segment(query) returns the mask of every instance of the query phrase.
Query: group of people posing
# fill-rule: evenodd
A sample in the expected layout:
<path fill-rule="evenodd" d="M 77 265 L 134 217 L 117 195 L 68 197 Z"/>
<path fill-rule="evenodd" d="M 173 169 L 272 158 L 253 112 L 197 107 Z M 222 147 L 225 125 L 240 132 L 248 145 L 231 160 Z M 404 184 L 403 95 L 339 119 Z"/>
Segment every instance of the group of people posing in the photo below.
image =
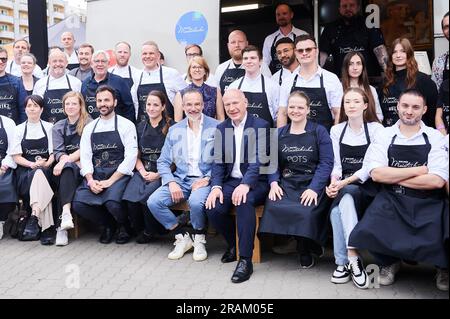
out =
<path fill-rule="evenodd" d="M 72 55 L 58 48 L 50 49 L 47 75 L 38 80 L 36 61 L 24 39 L 14 44 L 15 59 L 8 63 L 7 51 L 0 49 L 0 227 L 21 199 L 28 213 L 19 237 L 23 241 L 40 240 L 43 245 L 68 245 L 67 230 L 74 227 L 73 218 L 75 214 L 101 227 L 100 243 L 126 244 L 134 235 L 138 244 L 150 243 L 156 236 L 169 234 L 175 238 L 174 248 L 168 255 L 168 259 L 180 259 L 193 248 L 193 259 L 200 262 L 207 258 L 206 235 L 209 224 L 226 239 L 227 248 L 221 259 L 223 263 L 238 261 L 230 281 L 238 283 L 248 280 L 253 272 L 252 256 L 254 237 L 266 234 L 286 235 L 295 239 L 301 268 L 312 268 L 323 251 L 331 222 L 336 268 L 330 279 L 337 284 L 352 280 L 356 287 L 364 289 L 371 284 L 358 251 L 367 249 L 381 267 L 380 285 L 392 285 L 402 261 L 427 263 L 437 267 L 437 288 L 448 291 L 448 136 L 448 70 L 444 66 L 439 99 L 437 85 L 418 69 L 411 44 L 404 38 L 394 40 L 384 61 L 382 48 L 376 47 L 386 79 L 378 92 L 369 84 L 368 63 L 363 53 L 351 51 L 344 56 L 339 75 L 319 67 L 319 49 L 314 37 L 303 32 L 292 39 L 284 33 L 272 41 L 271 62 L 266 63 L 259 48 L 248 44 L 244 31 L 236 30 L 229 34 L 228 47 L 231 59 L 221 64 L 212 75 L 199 45 L 188 45 L 185 50 L 188 66 L 185 77 L 172 68 L 161 65 L 158 45 L 151 40 L 143 44 L 141 54 L 144 70 L 139 71 L 128 64 L 131 48 L 127 42 L 116 44 L 117 65 L 108 69 L 109 54 L 84 43 L 77 52 L 79 65 L 68 63 Z M 286 4 L 276 8 L 280 32 L 292 26 L 293 11 Z M 255 207 L 265 205 L 260 227 L 256 229 Z M 177 212 L 170 208 L 185 200 L 190 212 Z M 340 11 L 345 22 L 348 4 L 357 0 L 342 0 Z M 75 41 L 69 32 L 61 40 L 70 49 Z M 21 77 L 12 76 L 18 62 L 21 67 Z M 448 36 L 448 13 L 443 20 Z"/>

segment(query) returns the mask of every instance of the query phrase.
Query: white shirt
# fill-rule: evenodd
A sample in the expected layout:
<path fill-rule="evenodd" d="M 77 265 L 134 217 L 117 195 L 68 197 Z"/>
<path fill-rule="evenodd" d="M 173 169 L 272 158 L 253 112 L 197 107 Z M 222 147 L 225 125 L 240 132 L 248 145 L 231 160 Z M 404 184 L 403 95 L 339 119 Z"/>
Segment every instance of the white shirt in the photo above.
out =
<path fill-rule="evenodd" d="M 400 121 L 393 125 L 394 126 L 384 128 L 378 131 L 374 142 L 371 143 L 364 159 L 364 165 L 367 165 L 369 173 L 376 168 L 389 166 L 388 159 L 388 149 L 394 135 L 398 135 L 394 143 L 396 145 L 424 145 L 425 141 L 422 135 L 424 131 L 427 135 L 431 145 L 431 149 L 428 155 L 428 162 L 427 166 L 430 174 L 434 174 L 441 177 L 446 181 L 448 180 L 449 171 L 447 155 L 445 148 L 446 139 L 440 132 L 430 127 L 427 127 L 422 121 L 420 124 L 420 128 L 419 132 L 409 138 L 405 137 L 400 131 L 399 126 Z"/>
<path fill-rule="evenodd" d="M 279 103 L 279 85 L 273 81 L 272 81 L 270 77 L 264 76 L 265 85 L 265 89 L 268 101 L 269 107 L 270 112 L 274 120 L 276 119 Z M 261 93 L 262 89 L 261 74 L 259 74 L 254 80 L 244 75 L 244 80 L 240 90 L 244 92 Z M 242 77 L 231 83 L 228 89 L 238 89 L 240 83 L 242 79 Z"/>
<path fill-rule="evenodd" d="M 320 78 L 323 74 L 323 85 L 325 89 L 329 108 L 340 108 L 343 94 L 343 88 L 341 83 L 338 78 L 335 74 L 323 69 L 318 65 L 318 70 L 309 80 L 305 80 L 299 73 L 295 87 L 320 88 Z M 287 107 L 289 95 L 290 95 L 295 75 L 292 76 L 292 81 L 288 81 L 284 82 L 281 88 L 280 93 L 280 106 Z"/>
<path fill-rule="evenodd" d="M 304 34 L 309 34 L 305 31 L 297 28 L 293 26 L 291 32 L 286 36 L 281 33 L 280 29 L 269 35 L 265 38 L 263 46 L 263 61 L 269 66 L 272 60 L 271 52 L 272 44 L 273 46 L 279 40 L 283 38 L 288 37 L 294 41 L 296 36 L 298 36 Z"/>
<path fill-rule="evenodd" d="M 21 68 L 20 65 L 16 64 L 14 60 L 11 60 L 7 62 L 6 72 L 13 75 L 20 77 L 22 76 Z M 38 78 L 40 78 L 44 77 L 44 74 L 42 70 L 39 65 L 36 64 L 34 69 L 32 74 Z"/>
<path fill-rule="evenodd" d="M 240 172 L 241 156 L 242 138 L 243 136 L 244 128 L 247 118 L 248 114 L 247 111 L 245 116 L 238 126 L 235 125 L 233 121 L 231 121 L 234 128 L 234 136 L 236 149 L 235 151 L 236 153 L 235 160 L 232 171 L 230 175 L 234 178 L 242 178 L 243 176 L 241 170 Z"/>
<path fill-rule="evenodd" d="M 343 122 L 333 126 L 330 132 L 330 136 L 332 141 L 334 156 L 334 166 L 331 175 L 337 177 L 339 180 L 342 176 L 342 165 L 341 161 L 340 152 L 339 141 L 343 130 L 347 122 Z M 364 127 L 363 125 L 358 133 L 357 133 L 348 125 L 341 143 L 351 146 L 358 146 L 367 144 L 366 134 L 365 133 Z M 383 127 L 380 123 L 372 122 L 367 124 L 369 133 L 369 137 L 371 144 L 375 139 L 376 135 L 380 129 L 383 129 Z M 369 172 L 366 166 L 364 166 L 354 174 L 363 182 L 370 178 Z"/>
<path fill-rule="evenodd" d="M 372 86 L 370 85 L 371 92 L 375 101 L 376 114 L 378 119 L 382 122 L 384 118 L 380 103 L 376 89 Z"/>
<path fill-rule="evenodd" d="M 108 71 L 112 74 L 118 75 L 119 76 L 125 79 L 129 79 L 130 77 L 129 66 L 131 70 L 131 77 L 133 80 L 133 84 L 138 83 L 139 83 L 140 76 L 142 71 L 130 65 L 128 65 L 124 67 L 118 66 L 120 65 L 116 65 L 114 66 L 109 68 Z"/>
<path fill-rule="evenodd" d="M 42 98 L 46 90 L 47 79 L 50 77 L 48 88 L 49 90 L 62 89 L 68 89 L 69 87 L 66 76 L 68 77 L 72 91 L 80 92 L 82 83 L 79 79 L 69 74 L 66 74 L 58 78 L 55 78 L 51 75 L 43 77 L 37 81 L 35 85 L 33 90 L 33 94 L 40 95 Z"/>
<path fill-rule="evenodd" d="M 204 82 L 208 85 L 212 87 L 217 87 L 217 83 L 216 83 L 214 74 L 212 73 L 210 73 L 206 81 Z M 191 84 L 191 81 L 188 79 L 187 74 L 188 73 L 184 73 L 182 76 L 182 77 L 187 84 Z"/>
<path fill-rule="evenodd" d="M 117 115 L 118 120 L 117 127 L 121 140 L 124 146 L 124 159 L 118 167 L 116 171 L 126 175 L 132 175 L 136 163 L 137 155 L 137 135 L 135 125 L 127 119 L 121 116 Z M 80 144 L 81 175 L 84 176 L 89 173 L 93 174 L 94 170 L 92 161 L 93 151 L 92 153 L 91 138 L 92 132 L 95 125 L 98 122 L 94 133 L 101 132 L 107 132 L 114 131 L 115 127 L 115 118 L 114 116 L 110 119 L 106 120 L 99 118 L 91 122 L 85 126 L 81 139 Z"/>
<path fill-rule="evenodd" d="M 68 62 L 68 64 L 79 64 L 79 62 L 76 50 L 73 50 L 72 54 L 70 56 L 65 52 Z"/>
<path fill-rule="evenodd" d="M 181 75 L 176 69 L 164 66 L 162 66 L 163 79 L 167 95 L 170 101 L 173 105 L 176 93 L 186 87 L 186 83 L 181 76 Z M 135 107 L 136 113 L 139 109 L 139 105 L 137 93 L 138 88 L 141 75 L 143 73 L 141 85 L 147 84 L 160 83 L 160 66 L 158 68 L 150 72 L 144 70 L 140 71 L 137 81 L 133 85 L 131 89 L 131 93 Z"/>
<path fill-rule="evenodd" d="M 14 144 L 16 131 L 16 126 L 15 122 L 11 119 L 7 117 L 0 115 L 0 116 L 2 120 L 3 124 L 2 128 L 4 128 L 6 132 L 7 136 L 7 141 L 8 145 L 7 152 L 5 158 L 1 161 L 0 166 L 6 165 L 10 168 L 15 169 L 17 166 L 11 155 L 11 152 Z"/>
<path fill-rule="evenodd" d="M 53 154 L 53 148 L 52 129 L 53 125 L 51 123 L 41 120 L 40 122 L 34 123 L 25 122 L 17 126 L 16 129 L 15 137 L 11 151 L 11 155 L 23 154 L 23 151 L 21 145 L 22 140 L 24 136 L 25 129 L 25 125 L 27 125 L 27 131 L 26 140 L 34 140 L 39 139 L 45 136 L 45 135 L 42 129 L 41 123 L 44 127 L 45 131 L 47 135 L 48 143 L 48 150 L 49 154 Z"/>
<path fill-rule="evenodd" d="M 229 59 L 221 64 L 216 68 L 215 75 L 216 87 L 220 88 L 220 81 L 226 69 L 235 69 L 237 68 L 235 64 L 233 63 L 232 59 Z M 262 64 L 261 62 L 261 66 L 260 70 L 262 74 L 268 77 L 271 77 L 271 72 L 268 66 L 263 62 Z M 244 69 L 242 63 L 239 67 L 239 69 Z"/>
<path fill-rule="evenodd" d="M 276 72 L 272 77 L 272 80 L 281 86 L 282 84 L 287 82 L 292 83 L 293 81 L 293 76 L 294 76 L 300 72 L 300 65 L 298 65 L 292 72 L 288 69 L 284 68 L 284 67 Z M 280 82 L 280 73 L 281 75 L 281 81 L 282 81 L 281 85 L 279 84 Z M 281 71 L 283 71 L 282 75 L 281 72 Z"/>
<path fill-rule="evenodd" d="M 187 124 L 187 148 L 188 152 L 187 157 L 188 171 L 188 175 L 193 176 L 203 176 L 203 175 L 199 168 L 199 162 L 201 158 L 201 142 L 203 123 L 204 117 L 202 114 L 200 122 L 199 130 L 196 135 L 192 129 Z"/>

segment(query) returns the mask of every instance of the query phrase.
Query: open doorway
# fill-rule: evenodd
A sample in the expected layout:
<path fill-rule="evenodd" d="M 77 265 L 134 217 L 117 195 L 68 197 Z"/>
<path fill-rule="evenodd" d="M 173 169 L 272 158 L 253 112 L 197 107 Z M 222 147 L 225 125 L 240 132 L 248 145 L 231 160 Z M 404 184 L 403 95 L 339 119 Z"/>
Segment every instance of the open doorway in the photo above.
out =
<path fill-rule="evenodd" d="M 271 0 L 221 0 L 221 9 L 227 7 L 249 5 L 257 5 L 257 9 L 233 11 L 234 12 L 221 13 L 220 18 L 220 42 L 219 46 L 220 54 L 220 64 L 230 58 L 229 57 L 227 46 L 228 38 L 228 34 L 235 29 L 239 29 L 245 32 L 248 38 L 249 43 L 257 46 L 262 50 L 265 37 L 276 31 L 278 27 L 275 20 L 275 8 L 277 4 L 281 2 L 289 4 L 292 8 L 294 12 L 294 16 L 293 25 L 298 28 L 304 30 L 309 33 L 313 34 L 313 19 L 314 15 L 313 0 L 307 0 L 277 1 Z"/>

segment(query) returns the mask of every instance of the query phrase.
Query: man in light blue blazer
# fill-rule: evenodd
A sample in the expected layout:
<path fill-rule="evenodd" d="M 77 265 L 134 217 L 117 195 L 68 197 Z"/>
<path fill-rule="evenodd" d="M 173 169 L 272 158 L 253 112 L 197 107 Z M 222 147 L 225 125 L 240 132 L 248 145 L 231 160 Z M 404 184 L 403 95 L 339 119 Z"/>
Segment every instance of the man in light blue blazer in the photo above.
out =
<path fill-rule="evenodd" d="M 168 255 L 168 259 L 179 259 L 194 246 L 193 260 L 201 261 L 207 258 L 205 233 L 206 235 L 206 215 L 204 211 L 204 205 L 210 190 L 210 181 L 213 158 L 214 137 L 218 121 L 203 114 L 202 111 L 204 106 L 202 94 L 194 88 L 186 91 L 183 97 L 183 108 L 186 118 L 171 127 L 168 132 L 157 165 L 158 171 L 162 179 L 162 186 L 151 195 L 147 202 L 149 209 L 154 216 L 167 230 L 171 230 L 175 235 L 175 248 Z M 186 218 L 176 217 L 170 209 L 171 206 L 184 200 L 188 201 L 190 208 L 190 219 L 194 230 L 192 236 L 187 232 L 183 233 L 183 227 L 186 223 Z M 175 163 L 176 169 L 172 170 Z"/>

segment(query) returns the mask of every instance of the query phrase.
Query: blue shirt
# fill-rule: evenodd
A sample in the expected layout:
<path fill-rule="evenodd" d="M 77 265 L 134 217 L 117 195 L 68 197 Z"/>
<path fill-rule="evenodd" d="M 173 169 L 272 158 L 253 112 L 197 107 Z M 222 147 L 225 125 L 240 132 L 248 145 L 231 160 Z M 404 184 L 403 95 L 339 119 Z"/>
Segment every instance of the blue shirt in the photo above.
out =
<path fill-rule="evenodd" d="M 122 77 L 112 74 L 108 72 L 105 79 L 99 82 L 94 79 L 95 74 L 85 79 L 82 84 L 81 91 L 82 95 L 86 98 L 86 95 L 89 89 L 95 92 L 98 87 L 102 85 L 108 85 L 115 89 L 116 96 L 117 100 L 117 105 L 115 109 L 116 113 L 126 118 L 134 123 L 136 119 L 135 116 L 135 110 L 132 98 L 129 87 L 126 81 Z"/>
<path fill-rule="evenodd" d="M 5 86 L 9 84 L 15 88 L 16 92 L 16 99 L 18 104 L 17 105 L 19 116 L 19 123 L 16 123 L 17 125 L 26 121 L 27 117 L 25 111 L 25 100 L 27 96 L 27 93 L 20 79 L 20 78 L 10 74 L 6 74 L 5 76 L 0 77 L 0 86 Z"/>

